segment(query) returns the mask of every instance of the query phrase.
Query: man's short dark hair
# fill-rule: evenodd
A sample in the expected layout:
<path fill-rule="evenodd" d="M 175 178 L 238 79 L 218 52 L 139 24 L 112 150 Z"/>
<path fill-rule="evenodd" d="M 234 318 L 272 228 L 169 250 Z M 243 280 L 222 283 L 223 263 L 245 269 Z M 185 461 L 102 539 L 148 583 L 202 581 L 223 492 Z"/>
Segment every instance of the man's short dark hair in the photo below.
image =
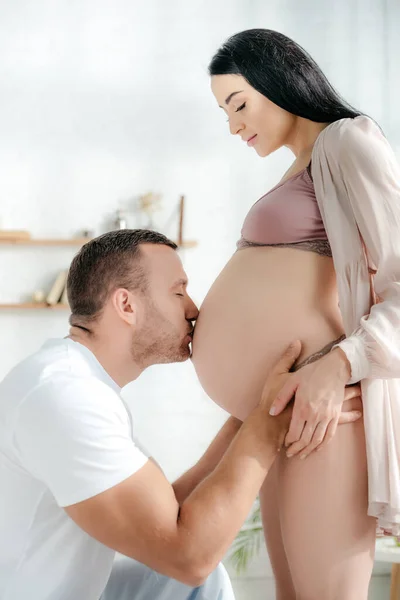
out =
<path fill-rule="evenodd" d="M 161 244 L 176 250 L 178 246 L 162 234 L 155 231 L 143 229 L 125 229 L 112 231 L 95 238 L 85 244 L 74 258 L 70 267 L 67 280 L 67 289 L 68 299 L 71 311 L 70 324 L 89 324 L 99 317 L 110 294 L 118 288 L 124 288 L 132 291 L 137 290 L 145 294 L 147 287 L 147 275 L 144 267 L 140 250 L 140 244 Z"/>

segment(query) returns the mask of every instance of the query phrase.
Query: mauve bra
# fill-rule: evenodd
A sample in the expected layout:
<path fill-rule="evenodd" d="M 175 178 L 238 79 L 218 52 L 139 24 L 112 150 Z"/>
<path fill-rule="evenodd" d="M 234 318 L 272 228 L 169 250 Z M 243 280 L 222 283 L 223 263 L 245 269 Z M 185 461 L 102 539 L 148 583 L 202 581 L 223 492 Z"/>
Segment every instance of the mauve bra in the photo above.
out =
<path fill-rule="evenodd" d="M 332 256 L 331 250 L 317 202 L 313 183 L 310 172 L 311 168 L 307 167 L 273 188 L 252 206 L 244 222 L 237 248 L 241 249 L 254 246 L 267 246 L 290 247 L 315 252 L 324 256 Z"/>

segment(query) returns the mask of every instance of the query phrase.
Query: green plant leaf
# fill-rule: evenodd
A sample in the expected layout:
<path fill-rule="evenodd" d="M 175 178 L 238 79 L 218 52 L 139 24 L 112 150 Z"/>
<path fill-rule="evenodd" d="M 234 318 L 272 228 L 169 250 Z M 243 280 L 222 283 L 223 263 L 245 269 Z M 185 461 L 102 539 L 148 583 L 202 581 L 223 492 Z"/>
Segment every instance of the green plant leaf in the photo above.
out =
<path fill-rule="evenodd" d="M 249 562 L 258 554 L 263 534 L 260 509 L 258 501 L 253 510 L 235 539 L 231 547 L 229 554 L 229 560 L 238 575 L 242 574 L 247 570 Z"/>

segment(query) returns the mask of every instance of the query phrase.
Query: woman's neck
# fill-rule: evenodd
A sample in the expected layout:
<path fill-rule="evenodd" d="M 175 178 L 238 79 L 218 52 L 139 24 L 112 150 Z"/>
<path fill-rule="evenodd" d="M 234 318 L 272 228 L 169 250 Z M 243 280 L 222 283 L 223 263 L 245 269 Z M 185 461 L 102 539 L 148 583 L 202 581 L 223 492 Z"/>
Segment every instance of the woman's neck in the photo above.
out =
<path fill-rule="evenodd" d="M 296 121 L 293 129 L 286 144 L 285 144 L 294 154 L 298 163 L 309 162 L 314 144 L 319 135 L 330 123 L 317 123 L 304 118 L 298 117 Z"/>

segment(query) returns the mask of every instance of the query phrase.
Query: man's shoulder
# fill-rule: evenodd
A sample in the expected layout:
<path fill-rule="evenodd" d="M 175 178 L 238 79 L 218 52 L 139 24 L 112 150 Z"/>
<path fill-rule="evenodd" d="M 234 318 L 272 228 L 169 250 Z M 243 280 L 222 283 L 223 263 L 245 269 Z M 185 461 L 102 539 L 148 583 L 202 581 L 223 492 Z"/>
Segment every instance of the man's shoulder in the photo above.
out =
<path fill-rule="evenodd" d="M 107 420 L 126 412 L 118 394 L 105 383 L 92 374 L 83 374 L 67 372 L 55 372 L 40 380 L 36 386 L 32 387 L 20 403 L 21 409 L 25 412 L 51 415 L 55 418 L 59 418 L 73 422 L 82 418 L 96 418 L 100 415 Z"/>
<path fill-rule="evenodd" d="M 104 382 L 93 367 L 90 361 L 67 339 L 56 339 L 48 341 L 37 351 L 19 363 L 5 378 L 0 384 L 0 413 L 2 409 L 8 411 L 16 408 L 27 400 L 43 408 L 48 404 L 54 410 L 61 409 L 65 403 L 71 411 L 75 407 L 95 403 L 98 407 L 105 402 L 115 403 L 117 392 Z"/>
<path fill-rule="evenodd" d="M 36 387 L 47 379 L 51 379 L 51 375 L 66 375 L 71 372 L 76 370 L 72 368 L 72 363 L 77 362 L 74 356 L 71 358 L 71 354 L 68 349 L 67 341 L 63 339 L 54 339 L 46 342 L 35 352 L 25 358 L 16 365 L 6 376 L 0 384 L 0 387 L 5 394 L 12 392 L 14 396 L 23 395 Z"/>

